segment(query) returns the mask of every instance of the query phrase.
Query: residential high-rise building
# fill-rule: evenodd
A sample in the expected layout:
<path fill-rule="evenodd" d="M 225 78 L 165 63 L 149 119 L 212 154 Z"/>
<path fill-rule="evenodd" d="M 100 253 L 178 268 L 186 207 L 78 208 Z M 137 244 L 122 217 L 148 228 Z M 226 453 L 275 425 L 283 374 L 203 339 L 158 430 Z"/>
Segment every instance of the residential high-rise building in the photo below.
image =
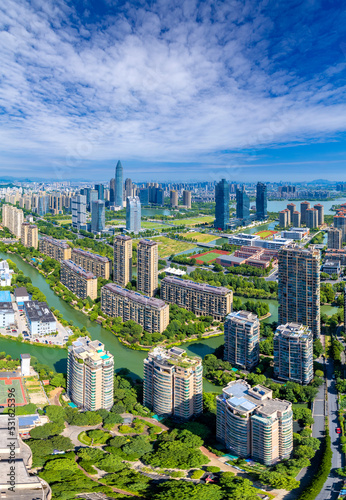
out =
<path fill-rule="evenodd" d="M 226 318 L 224 325 L 224 359 L 229 362 L 234 366 L 248 370 L 252 370 L 259 362 L 260 323 L 257 315 L 247 311 L 239 311 L 230 313 Z"/>
<path fill-rule="evenodd" d="M 120 161 L 118 161 L 116 166 L 115 177 L 115 205 L 123 207 L 123 169 L 122 165 Z"/>
<path fill-rule="evenodd" d="M 166 276 L 161 282 L 160 297 L 166 302 L 172 303 L 191 311 L 198 316 L 212 316 L 216 320 L 224 320 L 225 316 L 231 312 L 233 299 L 233 292 L 229 289 L 225 287 L 218 287 L 202 283 L 197 283 L 193 281 L 179 278 L 172 276 Z"/>
<path fill-rule="evenodd" d="M 229 222 L 229 200 L 230 196 L 229 189 L 229 183 L 224 179 L 215 185 L 215 216 L 214 227 L 220 230 L 225 231 Z"/>
<path fill-rule="evenodd" d="M 288 205 L 287 203 L 287 208 L 290 212 L 290 219 L 292 222 L 293 214 L 296 210 L 296 205 L 293 203 L 289 203 Z"/>
<path fill-rule="evenodd" d="M 71 256 L 71 260 L 76 264 L 85 270 L 90 272 L 94 274 L 98 277 L 109 280 L 111 272 L 111 259 L 105 256 L 102 256 L 76 247 L 72 249 Z"/>
<path fill-rule="evenodd" d="M 308 250 L 295 245 L 280 248 L 278 255 L 278 290 L 279 312 L 279 324 L 285 324 L 291 322 L 296 323 L 300 323 L 309 327 L 316 338 L 320 335 L 320 251 L 311 246 Z"/>
<path fill-rule="evenodd" d="M 310 329 L 302 324 L 292 323 L 287 323 L 284 325 L 279 325 L 276 330 L 274 337 L 274 374 L 276 378 L 287 380 L 306 385 L 312 381 L 314 375 L 313 366 L 313 336 Z"/>
<path fill-rule="evenodd" d="M 93 411 L 100 409 L 110 410 L 113 405 L 114 371 L 114 358 L 112 354 L 104 349 L 104 344 L 96 340 L 91 341 L 88 337 L 80 337 L 68 347 L 67 370 L 67 394 L 73 403 L 84 410 Z"/>
<path fill-rule="evenodd" d="M 292 215 L 292 223 L 293 227 L 297 228 L 301 227 L 301 215 L 299 211 L 294 211 Z"/>
<path fill-rule="evenodd" d="M 137 292 L 126 289 L 114 283 L 110 283 L 101 288 L 101 304 L 102 312 L 112 317 L 121 317 L 123 322 L 131 320 L 141 325 L 145 331 L 150 333 L 157 332 L 162 333 L 167 327 L 169 323 L 169 305 L 157 298 L 144 296 Z"/>
<path fill-rule="evenodd" d="M 201 358 L 193 357 L 187 357 L 184 350 L 176 347 L 166 350 L 160 347 L 155 347 L 144 361 L 144 374 L 143 397 L 144 405 L 160 416 L 172 417 L 181 420 L 187 420 L 193 417 L 199 416 L 203 410 L 202 388 L 203 382 L 203 370 Z"/>
<path fill-rule="evenodd" d="M 51 193 L 49 196 L 49 211 L 54 215 L 61 214 L 63 213 L 62 206 L 62 197 L 61 193 L 57 192 L 55 193 Z"/>
<path fill-rule="evenodd" d="M 183 193 L 183 205 L 186 206 L 187 209 L 191 209 L 191 192 L 187 190 L 184 190 Z"/>
<path fill-rule="evenodd" d="M 133 191 L 133 184 L 131 179 L 130 178 L 126 178 L 125 181 L 125 201 L 128 197 L 132 197 L 134 196 Z"/>
<path fill-rule="evenodd" d="M 86 229 L 86 196 L 78 194 L 78 195 L 72 197 L 71 201 L 72 217 L 72 227 L 79 229 Z"/>
<path fill-rule="evenodd" d="M 312 208 L 306 210 L 306 226 L 310 228 L 311 229 L 317 228 L 318 226 L 318 212 L 316 209 Z"/>
<path fill-rule="evenodd" d="M 301 215 L 301 223 L 302 223 L 306 224 L 307 220 L 306 212 L 309 208 L 310 210 L 310 203 L 306 201 L 302 201 L 300 205 L 301 211 L 300 209 Z"/>
<path fill-rule="evenodd" d="M 287 209 L 285 209 L 279 212 L 279 226 L 283 228 L 287 227 L 291 224 L 289 224 L 290 211 Z"/>
<path fill-rule="evenodd" d="M 60 279 L 61 283 L 74 293 L 78 297 L 82 299 L 86 299 L 89 297 L 94 301 L 97 297 L 97 277 L 91 272 L 84 269 L 76 264 L 71 260 L 63 260 L 61 263 L 60 275 Z"/>
<path fill-rule="evenodd" d="M 141 225 L 141 205 L 140 200 L 138 196 L 134 197 L 127 197 L 126 208 L 126 230 L 127 230 L 136 234 L 140 233 Z"/>
<path fill-rule="evenodd" d="M 94 187 L 98 194 L 98 200 L 106 201 L 105 200 L 105 194 L 104 185 L 102 184 L 96 184 Z"/>
<path fill-rule="evenodd" d="M 105 228 L 105 202 L 102 200 L 97 200 L 92 202 L 91 207 L 91 231 L 97 233 L 101 232 L 106 229 Z"/>
<path fill-rule="evenodd" d="M 265 219 L 267 216 L 267 188 L 266 184 L 259 182 L 258 181 L 256 188 L 256 218 L 260 220 Z"/>
<path fill-rule="evenodd" d="M 316 209 L 318 213 L 318 226 L 320 226 L 324 224 L 324 206 L 321 204 L 316 204 L 315 206 L 314 204 L 314 209 Z"/>
<path fill-rule="evenodd" d="M 42 237 L 39 241 L 39 251 L 44 254 L 58 261 L 67 260 L 71 258 L 71 248 L 65 241 L 61 240 L 57 240 L 50 237 Z"/>
<path fill-rule="evenodd" d="M 36 249 L 37 249 L 38 245 L 38 228 L 35 224 L 31 224 L 27 222 L 22 223 L 21 236 L 21 243 L 26 247 L 32 247 Z"/>
<path fill-rule="evenodd" d="M 113 277 L 113 281 L 124 288 L 131 280 L 132 278 L 132 240 L 129 236 L 125 235 L 116 235 L 114 241 L 114 256 Z"/>
<path fill-rule="evenodd" d="M 139 190 L 139 198 L 142 206 L 143 205 L 148 205 L 149 203 L 149 189 L 147 188 L 143 188 Z"/>
<path fill-rule="evenodd" d="M 17 238 L 21 238 L 22 229 L 22 225 L 24 221 L 24 214 L 22 210 L 14 206 L 5 204 L 2 207 L 2 222 L 3 226 L 7 227 L 11 233 L 15 235 Z"/>
<path fill-rule="evenodd" d="M 333 217 L 333 220 L 334 228 L 340 229 L 342 233 L 342 240 L 345 241 L 346 239 L 346 216 L 340 213 L 339 213 Z"/>
<path fill-rule="evenodd" d="M 342 249 L 342 232 L 340 229 L 334 228 L 330 228 L 328 232 L 328 242 L 327 246 L 328 248 L 337 249 Z"/>
<path fill-rule="evenodd" d="M 156 294 L 158 287 L 158 243 L 148 239 L 143 239 L 139 241 L 137 248 L 137 290 L 150 297 L 154 296 Z"/>
<path fill-rule="evenodd" d="M 173 209 L 174 208 L 178 206 L 178 192 L 174 190 L 171 190 L 170 193 L 170 205 Z"/>
<path fill-rule="evenodd" d="M 250 215 L 250 202 L 249 197 L 245 190 L 245 186 L 242 186 L 242 188 L 237 189 L 236 194 L 236 217 L 239 219 L 249 219 Z"/>
<path fill-rule="evenodd" d="M 278 399 L 272 399 L 272 391 L 265 386 L 257 385 L 253 387 L 243 380 L 231 382 L 224 388 L 222 394 L 218 395 L 216 399 L 217 403 L 216 432 L 218 440 L 222 442 L 226 449 L 235 455 L 244 458 L 250 457 L 254 460 L 269 466 L 290 457 L 293 447 L 293 417 L 292 406 L 290 402 Z"/>
<path fill-rule="evenodd" d="M 115 204 L 115 178 L 112 178 L 110 181 L 109 187 L 110 191 L 110 206 L 114 206 Z"/>

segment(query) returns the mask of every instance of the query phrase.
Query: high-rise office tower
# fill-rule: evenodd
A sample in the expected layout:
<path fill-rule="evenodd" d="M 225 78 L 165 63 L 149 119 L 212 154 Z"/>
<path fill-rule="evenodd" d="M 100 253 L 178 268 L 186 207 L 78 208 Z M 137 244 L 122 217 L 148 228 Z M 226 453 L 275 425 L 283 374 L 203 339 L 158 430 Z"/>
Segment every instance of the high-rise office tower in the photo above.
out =
<path fill-rule="evenodd" d="M 301 227 L 301 215 L 299 211 L 294 211 L 292 215 L 292 223 L 293 227 L 297 228 Z"/>
<path fill-rule="evenodd" d="M 339 213 L 333 217 L 333 220 L 334 228 L 340 229 L 342 233 L 342 240 L 345 241 L 346 239 L 346 219 L 345 215 Z"/>
<path fill-rule="evenodd" d="M 91 231 L 96 233 L 101 232 L 105 229 L 105 202 L 102 200 L 97 200 L 92 202 L 91 207 Z"/>
<path fill-rule="evenodd" d="M 318 212 L 316 209 L 312 208 L 306 210 L 306 220 L 305 220 L 307 228 L 313 229 L 318 227 Z"/>
<path fill-rule="evenodd" d="M 158 243 L 151 240 L 145 239 L 139 241 L 137 248 L 137 290 L 148 296 L 154 296 L 158 288 Z"/>
<path fill-rule="evenodd" d="M 236 194 L 236 217 L 239 219 L 248 219 L 250 216 L 250 202 L 249 197 L 246 192 L 245 190 L 245 186 L 241 187 L 243 188 L 237 189 Z"/>
<path fill-rule="evenodd" d="M 38 245 L 38 228 L 35 224 L 31 224 L 27 222 L 22 223 L 21 234 L 21 243 L 26 247 L 32 247 L 36 249 L 37 249 Z"/>
<path fill-rule="evenodd" d="M 301 248 L 295 244 L 290 246 L 281 248 L 278 253 L 278 290 L 279 312 L 279 324 L 285 324 L 291 322 L 300 323 L 309 327 L 316 338 L 320 335 L 320 251 L 311 246 L 309 249 Z"/>
<path fill-rule="evenodd" d="M 149 189 L 147 188 L 143 188 L 139 190 L 139 198 L 142 206 L 148 205 L 149 203 Z"/>
<path fill-rule="evenodd" d="M 312 381 L 314 375 L 313 366 L 313 336 L 309 328 L 297 323 L 287 323 L 277 327 L 274 337 L 274 371 L 275 377 L 283 380 L 287 380 L 306 385 Z"/>
<path fill-rule="evenodd" d="M 81 337 L 68 346 L 67 371 L 67 395 L 78 407 L 90 411 L 95 411 L 102 408 L 109 411 L 113 405 L 114 369 L 114 356 L 104 349 L 104 345 L 97 340 L 92 341 L 87 337 Z"/>
<path fill-rule="evenodd" d="M 174 208 L 178 206 L 178 192 L 174 190 L 171 190 L 170 193 L 170 205 L 173 209 Z"/>
<path fill-rule="evenodd" d="M 110 181 L 109 190 L 110 188 L 110 206 L 114 206 L 115 202 L 115 178 L 112 178 Z"/>
<path fill-rule="evenodd" d="M 260 323 L 257 315 L 247 311 L 238 311 L 230 313 L 226 318 L 224 325 L 224 359 L 236 367 L 248 370 L 252 370 L 259 362 Z"/>
<path fill-rule="evenodd" d="M 231 453 L 244 458 L 250 457 L 254 460 L 268 465 L 272 465 L 282 460 L 289 458 L 293 448 L 293 420 L 292 403 L 278 399 L 272 399 L 272 390 L 260 385 L 252 387 L 244 380 L 232 381 L 224 388 L 222 394 L 216 397 L 217 407 L 216 425 L 217 429 L 217 437 Z"/>
<path fill-rule="evenodd" d="M 316 209 L 318 213 L 318 226 L 320 226 L 324 224 L 324 206 L 321 204 L 316 204 L 315 206 L 314 204 L 314 209 Z"/>
<path fill-rule="evenodd" d="M 123 207 L 123 169 L 122 165 L 120 161 L 118 161 L 116 166 L 115 177 L 115 205 Z"/>
<path fill-rule="evenodd" d="M 296 210 L 296 205 L 293 203 L 289 203 L 288 205 L 287 203 L 287 208 L 290 212 L 290 217 L 292 222 L 293 214 Z"/>
<path fill-rule="evenodd" d="M 256 188 L 256 218 L 262 220 L 260 219 L 265 219 L 267 216 L 267 187 L 264 183 L 258 182 Z"/>
<path fill-rule="evenodd" d="M 191 192 L 187 190 L 184 190 L 183 193 L 183 205 L 186 206 L 187 209 L 191 209 Z"/>
<path fill-rule="evenodd" d="M 300 209 L 301 215 L 301 223 L 305 223 L 306 225 L 307 219 L 306 211 L 309 209 L 310 209 L 310 203 L 306 201 L 302 201 L 300 205 L 301 211 Z"/>
<path fill-rule="evenodd" d="M 160 416 L 170 416 L 180 420 L 187 420 L 193 417 L 199 416 L 203 410 L 202 390 L 203 382 L 203 370 L 201 358 L 193 357 L 187 357 L 184 350 L 176 347 L 166 350 L 158 346 L 152 350 L 144 361 L 144 374 L 143 397 L 144 405 Z"/>
<path fill-rule="evenodd" d="M 71 201 L 72 217 L 72 227 L 79 229 L 86 229 L 86 195 L 77 195 L 72 197 Z"/>
<path fill-rule="evenodd" d="M 132 240 L 129 236 L 125 235 L 116 235 L 114 241 L 114 258 L 113 277 L 113 281 L 124 288 L 127 284 L 132 278 Z"/>
<path fill-rule="evenodd" d="M 229 183 L 223 178 L 215 187 L 215 215 L 214 228 L 224 231 L 227 229 L 227 225 L 229 222 L 229 200 L 230 196 L 229 191 Z"/>
<path fill-rule="evenodd" d="M 138 196 L 134 197 L 127 197 L 126 210 L 126 230 L 127 230 L 136 234 L 140 233 L 141 225 L 141 204 Z"/>
<path fill-rule="evenodd" d="M 330 228 L 328 232 L 328 242 L 327 247 L 333 249 L 342 249 L 342 232 L 340 229 L 334 228 Z"/>
<path fill-rule="evenodd" d="M 96 190 L 98 194 L 97 199 L 100 200 L 105 201 L 104 185 L 102 184 L 96 184 L 95 186 L 95 190 Z"/>
<path fill-rule="evenodd" d="M 125 179 L 125 199 L 126 201 L 128 197 L 133 197 L 133 184 L 131 179 L 130 178 L 126 178 L 128 179 Z"/>

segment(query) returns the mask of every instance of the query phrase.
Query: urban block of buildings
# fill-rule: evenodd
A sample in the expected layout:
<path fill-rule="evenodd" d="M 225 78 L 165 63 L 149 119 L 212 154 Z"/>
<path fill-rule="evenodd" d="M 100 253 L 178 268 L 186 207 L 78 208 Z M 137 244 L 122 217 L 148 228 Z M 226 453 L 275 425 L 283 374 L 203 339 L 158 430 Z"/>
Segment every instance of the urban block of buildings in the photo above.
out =
<path fill-rule="evenodd" d="M 81 267 L 85 270 L 90 272 L 97 276 L 105 279 L 109 279 L 111 274 L 111 261 L 108 257 L 99 255 L 88 251 L 77 248 L 73 248 L 71 252 L 71 260 L 76 264 Z"/>
<path fill-rule="evenodd" d="M 28 326 L 30 331 L 31 337 L 37 337 L 49 334 L 55 333 L 57 330 L 57 324 L 56 319 L 53 314 L 50 310 L 46 302 L 32 301 L 24 301 L 24 310 L 26 315 Z"/>
<path fill-rule="evenodd" d="M 34 224 L 30 224 L 29 222 L 25 222 L 22 224 L 21 231 L 21 241 L 22 245 L 29 248 L 32 247 L 35 249 L 39 248 L 38 247 L 38 227 Z"/>
<path fill-rule="evenodd" d="M 233 254 L 229 255 L 220 255 L 215 262 L 225 267 L 237 267 L 241 265 L 247 265 L 258 268 L 265 269 L 269 267 L 270 265 L 274 266 L 277 264 L 277 260 L 278 250 L 271 250 L 260 247 L 254 246 L 243 246 L 238 250 L 236 250 Z"/>
<path fill-rule="evenodd" d="M 11 233 L 15 235 L 17 238 L 21 238 L 22 230 L 22 225 L 24 221 L 24 214 L 22 210 L 14 206 L 5 204 L 2 207 L 2 222 L 3 226 L 7 227 Z"/>
<path fill-rule="evenodd" d="M 87 337 L 81 337 L 68 346 L 67 371 L 67 396 L 80 408 L 90 411 L 95 411 L 102 408 L 109 411 L 113 405 L 114 371 L 114 356 L 104 349 L 104 344 L 96 340 L 92 341 Z"/>
<path fill-rule="evenodd" d="M 202 283 L 197 283 L 193 281 L 179 278 L 172 276 L 166 276 L 161 282 L 160 296 L 165 302 L 172 303 L 191 311 L 198 316 L 211 316 L 216 320 L 224 320 L 225 316 L 231 312 L 233 299 L 233 292 L 225 287 L 217 287 Z"/>
<path fill-rule="evenodd" d="M 310 329 L 301 324 L 293 323 L 286 323 L 288 324 L 278 326 L 274 336 L 274 374 L 276 378 L 283 380 L 292 381 L 304 385 L 309 384 L 312 380 L 314 375 L 313 368 L 313 336 Z"/>
<path fill-rule="evenodd" d="M 60 262 L 63 260 L 71 259 L 71 247 L 64 241 L 48 237 L 42 237 L 39 241 L 39 251 L 47 256 Z"/>
<path fill-rule="evenodd" d="M 143 398 L 144 405 L 150 409 L 159 416 L 172 417 L 181 420 L 187 420 L 193 417 L 199 416 L 203 411 L 203 370 L 201 358 L 187 356 L 184 350 L 176 347 L 166 350 L 160 347 L 157 347 L 149 352 L 148 356 L 144 361 L 144 375 Z"/>
<path fill-rule="evenodd" d="M 158 246 L 157 242 L 147 239 L 141 239 L 137 246 L 137 290 L 148 296 L 154 296 L 158 289 Z"/>
<path fill-rule="evenodd" d="M 266 465 L 271 465 L 290 457 L 293 447 L 293 419 L 292 404 L 287 401 L 272 398 L 272 391 L 264 386 L 258 385 L 252 387 L 246 382 L 242 380 L 230 382 L 217 397 L 217 417 L 216 421 L 217 429 L 217 438 L 232 454 L 244 458 L 251 458 Z"/>
<path fill-rule="evenodd" d="M 259 360 L 260 327 L 260 323 L 257 315 L 250 312 L 241 310 L 242 311 L 233 312 L 226 316 L 224 327 L 224 360 L 228 361 L 233 366 L 250 371 L 258 364 Z"/>
<path fill-rule="evenodd" d="M 113 281 L 124 288 L 131 280 L 132 278 L 132 240 L 129 236 L 125 235 L 116 235 L 114 239 L 114 254 L 113 277 Z"/>
<path fill-rule="evenodd" d="M 78 297 L 82 299 L 86 299 L 89 297 L 94 301 L 97 297 L 97 277 L 91 272 L 84 269 L 76 264 L 71 260 L 64 260 L 61 262 L 60 279 L 61 283 L 69 289 L 73 293 Z"/>

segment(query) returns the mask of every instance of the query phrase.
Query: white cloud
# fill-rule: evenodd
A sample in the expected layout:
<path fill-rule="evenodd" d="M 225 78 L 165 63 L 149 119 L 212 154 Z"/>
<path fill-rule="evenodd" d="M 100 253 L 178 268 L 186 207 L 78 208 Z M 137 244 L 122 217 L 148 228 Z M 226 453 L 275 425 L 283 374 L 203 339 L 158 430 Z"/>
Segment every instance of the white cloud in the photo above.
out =
<path fill-rule="evenodd" d="M 194 1 L 184 1 L 181 8 L 169 2 L 161 1 L 151 7 L 133 8 L 115 15 L 110 1 L 108 15 L 94 20 L 88 3 L 83 19 L 64 2 L 3 0 L 0 7 L 2 28 L 0 35 L 0 106 L 4 111 L 0 127 L 0 137 L 3 153 L 22 157 L 26 153 L 37 156 L 38 161 L 75 165 L 84 160 L 105 161 L 114 158 L 161 162 L 211 161 L 220 162 L 220 151 L 233 151 L 226 158 L 238 158 L 242 149 L 313 140 L 321 140 L 346 130 L 346 105 L 342 103 L 346 87 L 333 85 L 329 78 L 343 69 L 342 63 L 319 74 L 303 77 L 296 69 L 278 62 L 286 51 L 291 53 L 294 42 L 292 33 L 286 40 L 282 38 L 274 49 L 269 38 L 275 22 L 265 13 L 266 2 L 256 5 L 251 2 L 204 3 L 198 10 Z"/>

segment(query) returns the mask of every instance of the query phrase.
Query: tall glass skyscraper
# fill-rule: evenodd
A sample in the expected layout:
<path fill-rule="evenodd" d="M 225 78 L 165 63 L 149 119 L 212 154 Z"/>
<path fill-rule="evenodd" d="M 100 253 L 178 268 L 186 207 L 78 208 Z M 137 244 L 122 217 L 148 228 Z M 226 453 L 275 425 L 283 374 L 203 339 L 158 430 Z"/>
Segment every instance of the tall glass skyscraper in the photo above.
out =
<path fill-rule="evenodd" d="M 215 187 L 215 216 L 214 227 L 223 231 L 227 229 L 227 225 L 229 222 L 229 183 L 223 178 Z"/>
<path fill-rule="evenodd" d="M 267 186 L 264 184 L 260 182 L 257 183 L 256 192 L 256 218 L 259 219 L 265 219 L 267 216 Z"/>
<path fill-rule="evenodd" d="M 236 190 L 236 217 L 239 219 L 248 219 L 250 216 L 250 202 L 249 197 L 246 192 L 244 186 L 241 188 Z"/>
<path fill-rule="evenodd" d="M 96 184 L 94 188 L 97 191 L 98 195 L 98 199 L 100 200 L 104 200 L 104 185 L 102 184 Z"/>
<path fill-rule="evenodd" d="M 139 233 L 141 226 L 141 205 L 140 200 L 138 196 L 134 197 L 127 197 L 126 212 L 126 228 L 127 230 L 135 233 Z"/>
<path fill-rule="evenodd" d="M 116 166 L 115 177 L 115 205 L 118 206 L 123 206 L 123 169 L 122 165 L 120 161 L 118 161 Z"/>
<path fill-rule="evenodd" d="M 91 231 L 94 232 L 100 232 L 104 230 L 105 228 L 105 202 L 102 200 L 96 200 L 91 203 Z"/>

